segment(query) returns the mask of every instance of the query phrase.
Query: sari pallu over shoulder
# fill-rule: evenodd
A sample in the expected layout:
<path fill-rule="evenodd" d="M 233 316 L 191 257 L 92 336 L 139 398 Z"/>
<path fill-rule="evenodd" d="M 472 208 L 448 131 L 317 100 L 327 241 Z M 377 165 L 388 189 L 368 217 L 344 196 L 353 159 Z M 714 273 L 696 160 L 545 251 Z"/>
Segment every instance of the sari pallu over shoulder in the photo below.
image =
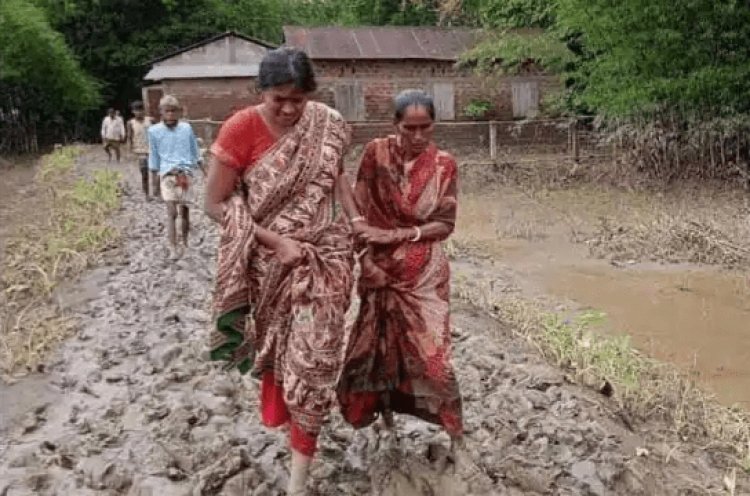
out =
<path fill-rule="evenodd" d="M 450 265 L 439 240 L 409 241 L 393 245 L 370 245 L 368 249 L 373 262 L 389 276 L 387 286 L 374 288 L 360 284 L 360 309 L 347 346 L 344 365 L 338 388 L 338 397 L 343 417 L 357 429 L 373 423 L 380 411 L 388 410 L 414 415 L 424 420 L 442 425 L 451 436 L 462 435 L 462 406 L 459 388 L 451 362 L 450 311 Z M 407 164 L 396 136 L 370 141 L 365 151 L 358 175 L 355 196 L 360 210 L 370 224 L 383 229 L 406 228 L 438 221 L 454 227 L 457 207 L 457 168 L 452 156 L 432 145 L 411 163 Z"/>
<path fill-rule="evenodd" d="M 287 332 L 296 321 L 312 320 L 329 322 L 323 328 L 337 334 L 343 334 L 337 328 L 349 303 L 353 264 L 351 238 L 347 224 L 334 220 L 334 188 L 346 142 L 344 122 L 340 115 L 323 104 L 309 101 L 299 122 L 270 149 L 242 178 L 246 195 L 237 194 L 225 202 L 221 230 L 216 288 L 213 306 L 216 326 L 211 338 L 211 359 L 226 361 L 229 367 L 236 366 L 243 374 L 255 367 L 257 374 L 268 368 L 286 368 Z M 271 256 L 270 252 L 255 241 L 255 226 L 261 226 L 301 242 L 305 255 L 304 263 L 292 270 L 285 269 Z"/>

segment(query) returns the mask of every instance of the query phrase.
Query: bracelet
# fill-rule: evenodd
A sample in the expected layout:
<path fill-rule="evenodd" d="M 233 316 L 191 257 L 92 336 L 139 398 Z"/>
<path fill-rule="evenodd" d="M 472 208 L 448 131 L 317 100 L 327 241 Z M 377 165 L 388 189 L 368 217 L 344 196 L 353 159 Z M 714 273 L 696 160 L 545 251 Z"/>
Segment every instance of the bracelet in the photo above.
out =
<path fill-rule="evenodd" d="M 356 216 L 352 218 L 351 217 L 350 222 L 352 224 L 356 222 L 364 221 L 366 220 L 364 216 Z"/>
<path fill-rule="evenodd" d="M 416 231 L 415 237 L 409 240 L 409 241 L 413 242 L 417 242 L 421 239 L 422 233 L 421 229 L 419 227 L 415 226 L 414 227 L 414 228 Z"/>

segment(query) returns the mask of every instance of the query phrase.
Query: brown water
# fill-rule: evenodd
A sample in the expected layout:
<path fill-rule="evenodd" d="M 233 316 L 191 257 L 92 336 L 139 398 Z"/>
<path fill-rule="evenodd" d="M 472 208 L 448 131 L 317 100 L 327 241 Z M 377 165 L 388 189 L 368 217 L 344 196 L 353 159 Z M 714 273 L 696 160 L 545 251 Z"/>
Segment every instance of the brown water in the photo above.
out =
<path fill-rule="evenodd" d="M 688 269 L 680 270 L 626 270 L 572 266 L 550 269 L 546 278 L 546 286 L 550 293 L 606 312 L 611 329 L 629 334 L 638 348 L 656 358 L 674 363 L 686 369 L 698 371 L 700 377 L 724 404 L 739 404 L 750 409 L 750 292 L 746 277 L 707 270 Z"/>
<path fill-rule="evenodd" d="M 634 197 L 632 203 L 621 193 L 608 205 L 604 193 L 586 203 L 575 192 L 565 195 L 576 198 L 575 202 L 558 200 L 554 205 L 543 205 L 509 188 L 504 191 L 478 195 L 463 195 L 457 235 L 458 239 L 471 242 L 511 270 L 517 283 L 528 296 L 542 295 L 553 301 L 572 303 L 575 307 L 595 309 L 607 313 L 607 330 L 630 335 L 635 346 L 650 356 L 675 364 L 688 371 L 697 372 L 700 379 L 725 405 L 740 404 L 750 410 L 750 281 L 746 274 L 732 273 L 711 267 L 679 266 L 641 264 L 618 268 L 604 261 L 591 259 L 585 247 L 571 241 L 571 228 L 586 229 L 594 216 L 605 214 L 614 215 L 632 209 L 635 203 L 643 204 L 641 197 Z"/>

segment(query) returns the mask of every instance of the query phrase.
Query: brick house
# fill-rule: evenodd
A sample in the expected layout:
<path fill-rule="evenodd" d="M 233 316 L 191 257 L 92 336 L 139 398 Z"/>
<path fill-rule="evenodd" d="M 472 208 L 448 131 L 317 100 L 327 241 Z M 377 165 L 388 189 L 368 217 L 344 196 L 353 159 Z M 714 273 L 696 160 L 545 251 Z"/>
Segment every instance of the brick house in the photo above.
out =
<path fill-rule="evenodd" d="M 353 28 L 331 27 L 315 28 L 288 26 L 284 28 L 285 45 L 304 49 L 314 61 L 320 88 L 315 98 L 334 106 L 351 122 L 391 120 L 391 100 L 398 91 L 408 88 L 423 88 L 435 97 L 439 121 L 472 121 L 466 110 L 474 102 L 487 102 L 491 108 L 480 120 L 509 120 L 536 116 L 540 100 L 547 91 L 557 87 L 557 78 L 545 74 L 531 66 L 520 76 L 510 76 L 491 82 L 476 77 L 471 70 L 458 68 L 456 63 L 460 55 L 475 44 L 479 35 L 479 31 L 456 28 L 366 27 Z M 187 119 L 221 121 L 235 110 L 259 101 L 255 86 L 260 60 L 273 45 L 235 32 L 226 32 L 151 61 L 152 67 L 144 79 L 143 98 L 151 115 L 157 115 L 159 98 L 167 92 L 180 98 Z"/>
<path fill-rule="evenodd" d="M 226 32 L 150 61 L 151 69 L 144 78 L 143 99 L 150 116 L 158 117 L 158 102 L 163 94 L 173 94 L 180 100 L 186 119 L 198 119 L 223 120 L 235 110 L 259 101 L 255 87 L 260 62 L 267 51 L 276 46 L 235 32 Z"/>
<path fill-rule="evenodd" d="M 434 96 L 439 121 L 473 120 L 466 112 L 471 103 L 487 102 L 490 111 L 481 116 L 481 120 L 507 120 L 536 117 L 539 107 L 539 102 L 545 93 L 557 87 L 559 80 L 531 66 L 520 76 L 510 76 L 491 82 L 476 77 L 470 69 L 457 68 L 457 63 L 462 53 L 474 46 L 480 35 L 479 31 L 459 28 L 397 27 L 319 27 L 315 28 L 288 26 L 284 28 L 285 45 L 304 49 L 315 63 L 320 88 L 317 98 L 337 108 L 349 122 L 391 120 L 392 97 L 405 88 L 422 88 Z"/>

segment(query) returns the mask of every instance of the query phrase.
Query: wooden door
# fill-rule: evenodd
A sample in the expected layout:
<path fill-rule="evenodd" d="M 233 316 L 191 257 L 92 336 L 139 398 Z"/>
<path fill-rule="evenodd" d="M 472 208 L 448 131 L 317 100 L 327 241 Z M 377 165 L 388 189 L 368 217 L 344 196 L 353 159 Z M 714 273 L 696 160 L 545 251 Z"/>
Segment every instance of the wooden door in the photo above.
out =
<path fill-rule="evenodd" d="M 436 119 L 439 121 L 450 121 L 455 120 L 455 91 L 454 84 L 449 82 L 440 82 L 432 84 L 432 95 L 434 100 L 436 113 Z"/>
<path fill-rule="evenodd" d="M 334 94 L 335 107 L 347 121 L 361 121 L 365 120 L 365 112 L 364 97 L 361 84 L 357 81 L 352 83 L 343 83 L 335 85 Z"/>
<path fill-rule="evenodd" d="M 532 118 L 538 116 L 539 104 L 539 90 L 537 81 L 514 81 L 512 84 L 512 96 L 513 118 Z"/>

